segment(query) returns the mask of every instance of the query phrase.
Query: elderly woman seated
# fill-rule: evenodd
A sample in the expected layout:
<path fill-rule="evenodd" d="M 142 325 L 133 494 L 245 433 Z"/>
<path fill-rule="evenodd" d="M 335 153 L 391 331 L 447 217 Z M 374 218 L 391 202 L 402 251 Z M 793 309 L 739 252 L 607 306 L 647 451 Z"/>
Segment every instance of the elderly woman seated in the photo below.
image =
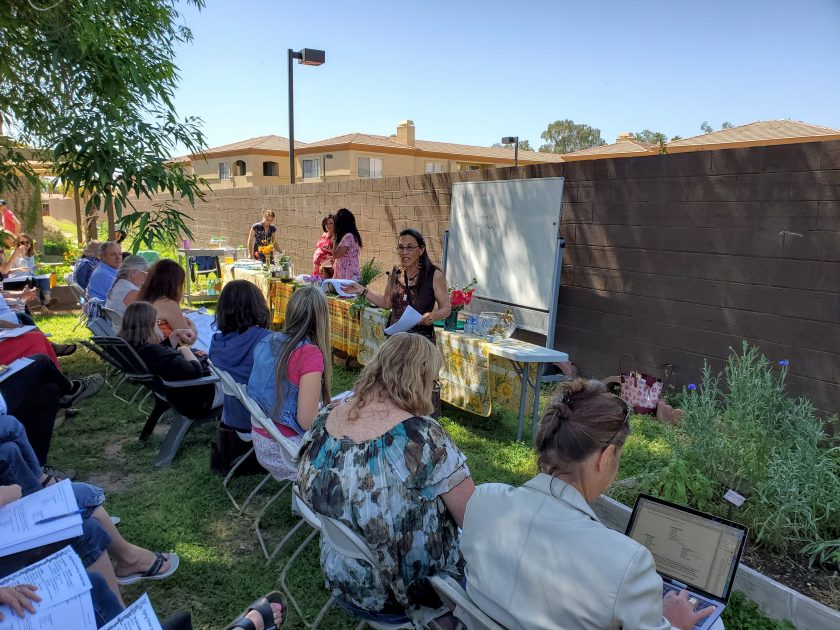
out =
<path fill-rule="evenodd" d="M 457 529 L 474 486 L 464 457 L 441 426 L 428 415 L 432 410 L 432 388 L 442 363 L 435 345 L 418 334 L 400 333 L 390 338 L 362 371 L 350 399 L 327 406 L 320 412 L 302 442 L 298 481 L 303 500 L 318 513 L 340 520 L 366 540 L 377 559 L 378 570 L 366 563 L 343 555 L 321 538 L 321 565 L 328 586 L 341 606 L 359 618 L 389 622 L 411 617 L 416 623 L 425 623 L 419 607 L 436 607 L 441 604 L 426 578 L 443 572 L 458 577 L 460 558 Z"/>
<path fill-rule="evenodd" d="M 108 293 L 105 303 L 105 307 L 116 314 L 121 319 L 127 306 L 137 300 L 140 289 L 146 278 L 149 266 L 147 261 L 142 257 L 134 255 L 129 255 L 122 262 L 116 276 L 116 281 Z M 118 327 L 119 322 L 112 322 Z"/>
<path fill-rule="evenodd" d="M 714 611 L 714 607 L 695 611 L 684 590 L 679 596 L 670 591 L 663 601 L 662 584 L 650 552 L 636 541 L 601 524 L 590 505 L 615 479 L 623 446 L 630 432 L 628 406 L 619 398 L 606 392 L 603 383 L 581 379 L 559 385 L 559 394 L 546 410 L 535 439 L 539 474 L 519 488 L 495 483 L 479 485 L 468 504 L 464 520 L 461 548 L 466 561 L 467 591 L 475 603 L 504 627 L 528 629 L 547 628 L 631 628 L 651 630 L 689 630 Z"/>
<path fill-rule="evenodd" d="M 101 242 L 93 240 L 87 243 L 80 257 L 75 264 L 72 276 L 72 280 L 82 288 L 82 290 L 86 290 L 92 273 L 100 263 Z"/>

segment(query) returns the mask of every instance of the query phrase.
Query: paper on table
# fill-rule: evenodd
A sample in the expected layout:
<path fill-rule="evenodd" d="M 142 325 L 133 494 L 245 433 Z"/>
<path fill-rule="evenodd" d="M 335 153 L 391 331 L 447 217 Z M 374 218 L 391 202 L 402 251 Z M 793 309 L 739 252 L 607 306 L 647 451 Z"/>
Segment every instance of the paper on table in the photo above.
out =
<path fill-rule="evenodd" d="M 8 377 L 24 368 L 33 363 L 32 359 L 21 357 L 8 364 L 8 369 L 0 375 L 0 382 L 5 381 Z"/>
<path fill-rule="evenodd" d="M 205 312 L 196 311 L 191 313 L 187 313 L 186 317 L 193 322 L 196 328 L 197 335 L 197 339 L 192 348 L 196 350 L 201 350 L 208 353 L 213 334 L 216 332 L 214 316 L 210 315 Z"/>
<path fill-rule="evenodd" d="M 0 623 L 0 630 L 66 630 L 70 627 L 74 630 L 96 630 L 96 621 L 90 593 L 86 592 L 37 613 L 33 615 L 27 612 L 22 619 L 15 614 L 4 615 L 4 619 Z"/>
<path fill-rule="evenodd" d="M 343 291 L 343 287 L 355 283 L 355 281 L 347 279 L 326 279 L 322 281 L 322 288 L 326 286 L 332 286 L 340 297 L 355 297 L 355 294 L 347 293 Z"/>
<path fill-rule="evenodd" d="M 21 326 L 16 328 L 0 329 L 0 340 L 13 338 L 18 337 L 26 333 L 31 331 L 36 330 L 37 326 Z"/>
<path fill-rule="evenodd" d="M 0 508 L 0 530 L 3 534 L 0 544 L 0 556 L 4 556 L 40 546 L 82 535 L 82 515 L 76 514 L 45 523 L 35 524 L 38 520 L 69 513 L 79 508 L 72 490 L 72 483 L 68 480 L 64 480 L 11 503 Z"/>
<path fill-rule="evenodd" d="M 101 629 L 103 630 L 163 630 L 152 607 L 147 594 L 144 593 L 142 596 L 113 620 Z"/>
<path fill-rule="evenodd" d="M 91 589 L 91 583 L 79 557 L 73 549 L 68 546 L 46 558 L 0 580 L 0 587 L 22 584 L 32 584 L 38 586 L 37 595 L 41 598 L 40 602 L 32 602 L 38 612 L 45 610 L 70 599 L 86 593 Z M 0 606 L 0 610 L 4 617 L 13 613 L 8 606 Z"/>
<path fill-rule="evenodd" d="M 422 315 L 412 307 L 408 306 L 399 320 L 392 325 L 384 329 L 385 334 L 390 336 L 401 332 L 405 332 L 415 327 L 422 318 Z"/>

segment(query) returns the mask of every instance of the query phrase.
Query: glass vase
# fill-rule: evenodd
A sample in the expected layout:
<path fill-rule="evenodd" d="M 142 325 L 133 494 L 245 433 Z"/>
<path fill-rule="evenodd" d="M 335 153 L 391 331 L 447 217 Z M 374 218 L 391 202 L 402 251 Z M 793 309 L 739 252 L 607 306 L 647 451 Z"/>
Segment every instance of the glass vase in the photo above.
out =
<path fill-rule="evenodd" d="M 444 321 L 444 330 L 449 331 L 457 331 L 458 315 L 461 309 L 452 309 L 448 317 Z"/>

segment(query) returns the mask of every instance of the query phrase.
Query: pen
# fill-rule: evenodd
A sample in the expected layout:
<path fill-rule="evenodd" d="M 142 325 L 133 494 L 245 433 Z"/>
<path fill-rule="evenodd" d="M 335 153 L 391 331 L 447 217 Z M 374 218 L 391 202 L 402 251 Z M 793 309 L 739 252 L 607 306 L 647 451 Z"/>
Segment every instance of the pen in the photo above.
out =
<path fill-rule="evenodd" d="M 49 517 L 35 521 L 34 525 L 35 524 L 42 524 L 51 522 L 59 519 L 78 514 L 84 513 L 87 509 L 78 509 L 73 511 L 66 513 Z"/>

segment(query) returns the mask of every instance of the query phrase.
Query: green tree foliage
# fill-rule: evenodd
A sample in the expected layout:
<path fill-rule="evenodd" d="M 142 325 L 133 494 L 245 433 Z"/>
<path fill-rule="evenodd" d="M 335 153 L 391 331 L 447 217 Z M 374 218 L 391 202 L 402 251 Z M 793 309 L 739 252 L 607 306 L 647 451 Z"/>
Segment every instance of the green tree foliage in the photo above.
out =
<path fill-rule="evenodd" d="M 519 140 L 519 151 L 534 151 L 528 140 Z M 507 148 L 513 150 L 515 145 L 506 145 L 499 143 L 494 143 L 491 148 Z"/>
<path fill-rule="evenodd" d="M 206 182 L 168 159 L 180 145 L 192 153 L 199 153 L 205 145 L 197 117 L 178 118 L 171 100 L 178 80 L 178 70 L 174 62 L 174 47 L 193 39 L 174 0 L 62 0 L 43 7 L 41 2 L 0 2 L 0 114 L 6 129 L 11 124 L 17 133 L 17 139 L 0 138 L 0 187 L 14 187 L 20 174 L 32 179 L 36 177 L 27 160 L 30 156 L 24 145 L 35 147 L 35 158 L 54 163 L 54 174 L 67 188 L 78 190 L 88 196 L 88 210 L 113 208 L 120 228 L 141 230 L 136 245 L 160 238 L 172 240 L 180 234 L 191 236 L 180 201 L 190 204 L 203 197 Z M 167 193 L 173 202 L 159 204 L 154 212 L 140 212 L 132 202 L 141 197 L 151 198 L 158 193 Z M 182 0 L 201 9 L 204 0 Z"/>
<path fill-rule="evenodd" d="M 632 134 L 635 139 L 648 144 L 657 145 L 662 145 L 668 141 L 666 134 L 659 132 L 655 132 L 645 128 L 643 131 Z"/>
<path fill-rule="evenodd" d="M 700 126 L 701 131 L 705 134 L 708 134 L 713 132 L 714 130 L 711 125 L 707 121 L 703 121 Z"/>
<path fill-rule="evenodd" d="M 547 129 L 541 134 L 541 138 L 547 142 L 539 147 L 539 152 L 550 152 L 563 154 L 606 144 L 599 129 L 583 124 L 578 124 L 570 119 L 556 121 L 548 125 Z"/>
<path fill-rule="evenodd" d="M 734 127 L 735 126 L 731 123 L 727 121 L 726 121 L 722 123 L 721 129 L 729 129 Z"/>

